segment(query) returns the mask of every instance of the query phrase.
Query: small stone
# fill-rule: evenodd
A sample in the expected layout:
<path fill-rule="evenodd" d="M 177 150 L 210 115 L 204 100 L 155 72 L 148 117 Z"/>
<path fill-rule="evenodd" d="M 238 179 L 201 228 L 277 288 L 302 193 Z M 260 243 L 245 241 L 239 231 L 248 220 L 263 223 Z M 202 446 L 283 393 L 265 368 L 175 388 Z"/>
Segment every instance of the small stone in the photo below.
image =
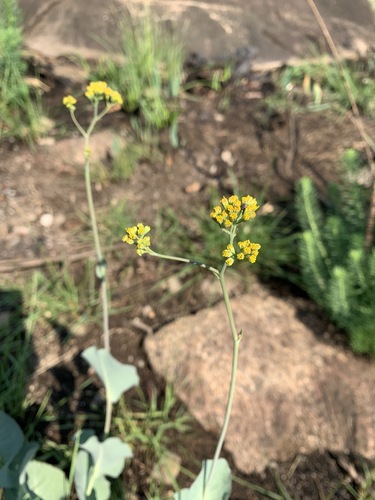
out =
<path fill-rule="evenodd" d="M 220 122 L 218 123 L 222 123 L 225 119 L 225 116 L 221 113 L 216 112 L 215 114 L 214 112 L 214 117 L 215 121 Z"/>
<path fill-rule="evenodd" d="M 216 175 L 218 172 L 218 168 L 216 164 L 212 164 L 209 168 L 209 171 L 210 175 Z"/>
<path fill-rule="evenodd" d="M 175 276 L 170 276 L 166 281 L 166 285 L 169 292 L 173 294 L 179 292 L 181 288 L 181 281 Z"/>
<path fill-rule="evenodd" d="M 39 218 L 40 225 L 46 228 L 51 227 L 53 223 L 54 219 L 53 215 L 49 213 L 45 213 Z"/>
<path fill-rule="evenodd" d="M 154 319 L 156 316 L 156 314 L 154 310 L 151 305 L 145 305 L 142 309 L 142 316 L 145 318 L 150 319 Z"/>
<path fill-rule="evenodd" d="M 189 194 L 196 193 L 200 191 L 202 187 L 201 183 L 200 183 L 197 181 L 194 182 L 185 187 L 185 192 Z"/>
<path fill-rule="evenodd" d="M 139 359 L 136 364 L 137 366 L 137 368 L 141 369 L 145 368 L 146 365 L 144 360 L 143 359 Z"/>
<path fill-rule="evenodd" d="M 232 154 L 229 150 L 223 150 L 221 154 L 221 158 L 229 167 L 233 166 L 236 160 L 235 159 Z"/>

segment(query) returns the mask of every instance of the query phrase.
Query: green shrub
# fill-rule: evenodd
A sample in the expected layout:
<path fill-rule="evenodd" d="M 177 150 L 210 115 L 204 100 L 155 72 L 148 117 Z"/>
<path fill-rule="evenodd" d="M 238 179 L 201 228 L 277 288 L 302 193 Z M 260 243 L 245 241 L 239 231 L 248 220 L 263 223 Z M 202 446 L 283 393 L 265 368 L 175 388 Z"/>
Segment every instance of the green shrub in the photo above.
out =
<path fill-rule="evenodd" d="M 93 72 L 92 79 L 99 80 L 104 80 L 112 87 L 117 89 L 124 97 L 124 108 L 130 112 L 139 111 L 140 116 L 145 125 L 156 129 L 160 129 L 170 126 L 174 134 L 179 114 L 178 98 L 181 93 L 181 84 L 183 76 L 184 48 L 182 44 L 174 33 L 166 29 L 154 21 L 150 10 L 145 8 L 142 16 L 130 17 L 122 22 L 122 46 L 123 60 L 121 64 L 111 59 L 105 59 Z"/>
<path fill-rule="evenodd" d="M 297 185 L 297 197 L 296 201 L 298 218 L 303 231 L 300 236 L 299 245 L 300 264 L 305 288 L 311 297 L 326 310 L 332 320 L 340 327 L 348 331 L 351 347 L 357 352 L 375 355 L 375 310 L 374 306 L 375 288 L 375 251 L 374 246 L 369 252 L 365 252 L 365 235 L 367 214 L 369 206 L 369 198 L 367 188 L 359 184 L 362 166 L 360 156 L 354 150 L 350 150 L 343 156 L 342 167 L 343 175 L 341 184 L 336 183 L 330 186 L 328 192 L 329 204 L 323 212 L 316 189 L 311 180 L 304 176 Z"/>
<path fill-rule="evenodd" d="M 0 139 L 7 137 L 13 137 L 31 140 L 39 135 L 41 124 L 41 112 L 40 103 L 32 99 L 29 88 L 25 81 L 26 65 L 21 57 L 22 35 L 19 11 L 15 0 L 0 0 Z"/>

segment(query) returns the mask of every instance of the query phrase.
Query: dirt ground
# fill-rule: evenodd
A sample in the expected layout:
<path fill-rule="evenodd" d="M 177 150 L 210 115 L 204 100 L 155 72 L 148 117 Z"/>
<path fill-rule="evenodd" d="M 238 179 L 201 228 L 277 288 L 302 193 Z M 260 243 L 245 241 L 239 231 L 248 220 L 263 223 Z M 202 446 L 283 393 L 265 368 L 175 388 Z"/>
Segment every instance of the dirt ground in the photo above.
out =
<path fill-rule="evenodd" d="M 266 194 L 267 205 L 270 210 L 291 204 L 295 181 L 306 174 L 317 182 L 323 197 L 326 183 L 336 178 L 339 158 L 346 147 L 362 147 L 349 116 L 331 112 L 298 114 L 290 112 L 277 113 L 265 105 L 264 98 L 275 90 L 269 75 L 254 75 L 231 84 L 220 93 L 200 88 L 186 96 L 179 128 L 181 147 L 175 151 L 170 147 L 167 134 L 161 134 L 158 158 L 154 161 L 142 161 L 128 180 L 108 183 L 96 180 L 94 198 L 99 214 L 124 201 L 124 221 L 118 229 L 113 250 L 107 252 L 112 305 L 115 312 L 110 319 L 113 350 L 121 361 L 134 363 L 139 371 L 144 391 L 149 394 L 154 386 L 163 398 L 164 384 L 152 372 L 142 347 L 144 336 L 180 316 L 195 312 L 211 303 L 212 297 L 193 271 L 180 277 L 178 265 L 159 264 L 148 258 L 138 259 L 121 241 L 124 226 L 129 222 L 128 210 L 135 215 L 134 223 L 141 220 L 153 226 L 158 215 L 171 209 L 187 230 L 197 233 L 190 211 L 204 206 L 209 211 L 211 191 L 215 188 L 220 194 L 229 194 L 236 188 L 234 178 L 244 193 Z M 77 282 L 85 278 L 85 261 L 92 257 L 81 154 L 82 143 L 61 104 L 62 96 L 78 89 L 49 80 L 50 91 L 43 97 L 54 125 L 49 136 L 30 148 L 15 141 L 4 141 L 0 146 L 0 281 L 2 288 L 16 287 L 23 293 L 26 282 L 35 270 L 45 269 L 51 260 L 61 267 L 66 258 Z M 36 329 L 33 338 L 34 355 L 27 392 L 34 402 L 27 418 L 35 416 L 47 391 L 51 390 L 49 406 L 56 416 L 55 422 L 41 425 L 40 433 L 64 444 L 69 437 L 62 423 L 72 422 L 77 411 L 85 411 L 96 390 L 93 384 L 81 391 L 80 384 L 86 379 L 86 369 L 78 354 L 92 343 L 101 343 L 99 326 L 66 325 L 63 317 L 60 322 L 50 322 L 50 335 Z M 353 498 L 342 483 L 357 485 L 363 470 L 361 458 L 331 453 L 327 449 L 308 456 L 298 456 L 293 462 L 276 464 L 274 471 L 269 470 L 262 476 L 244 477 L 234 469 L 234 475 L 276 492 L 278 475 L 293 499 Z M 193 421 L 190 434 L 175 437 L 174 451 L 182 454 L 184 466 L 195 471 L 200 460 L 214 452 L 215 436 L 208 435 Z M 127 137 L 131 129 L 128 116 L 121 111 L 106 117 L 93 141 L 93 150 L 106 168 L 110 168 L 114 136 Z M 307 300 L 300 291 L 286 284 L 271 282 L 270 286 L 278 288 L 285 300 Z M 267 498 L 234 483 L 232 499 Z M 89 108 L 82 100 L 79 104 L 78 118 L 87 124 Z M 375 122 L 365 120 L 369 135 L 375 131 Z"/>

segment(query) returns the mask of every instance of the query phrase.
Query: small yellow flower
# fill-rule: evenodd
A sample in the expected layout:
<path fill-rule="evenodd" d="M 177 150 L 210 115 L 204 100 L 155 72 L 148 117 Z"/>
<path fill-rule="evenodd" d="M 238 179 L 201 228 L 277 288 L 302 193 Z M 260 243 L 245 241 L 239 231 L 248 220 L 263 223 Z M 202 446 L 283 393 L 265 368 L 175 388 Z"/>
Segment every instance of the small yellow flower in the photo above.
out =
<path fill-rule="evenodd" d="M 76 105 L 77 101 L 73 96 L 69 95 L 63 98 L 63 105 L 67 107 L 68 110 L 74 111 L 76 108 L 75 103 Z"/>
<path fill-rule="evenodd" d="M 235 251 L 234 246 L 232 244 L 228 244 L 225 250 L 222 251 L 222 256 L 225 257 L 232 257 L 234 255 Z"/>
<path fill-rule="evenodd" d="M 123 105 L 123 100 L 120 94 L 116 91 L 109 87 L 106 82 L 102 81 L 95 81 L 97 82 L 92 82 L 86 87 L 85 95 L 89 100 L 94 101 L 99 101 L 104 100 L 108 103 L 112 105 L 116 104 Z"/>
<path fill-rule="evenodd" d="M 137 227 L 137 231 L 139 236 L 143 236 L 149 232 L 151 228 L 149 227 L 151 226 L 145 226 L 141 223 L 138 223 Z"/>
<path fill-rule="evenodd" d="M 233 258 L 229 258 L 225 261 L 227 265 L 228 266 L 229 266 L 233 265 L 234 261 L 234 260 Z"/>
<path fill-rule="evenodd" d="M 259 207 L 255 198 L 249 195 L 245 196 L 240 199 L 235 195 L 231 195 L 228 200 L 224 195 L 220 201 L 222 206 L 215 206 L 209 216 L 214 220 L 223 228 L 227 230 L 231 228 L 231 226 L 236 225 L 243 221 L 247 221 L 250 219 L 255 217 L 256 211 Z"/>
<path fill-rule="evenodd" d="M 104 94 L 107 100 L 112 104 L 117 104 L 121 105 L 123 104 L 123 100 L 119 92 L 116 91 L 108 87 L 105 91 Z"/>
<path fill-rule="evenodd" d="M 143 255 L 144 253 L 148 253 L 150 246 L 151 242 L 149 236 L 144 236 L 151 230 L 150 226 L 146 226 L 139 222 L 137 225 L 125 229 L 125 235 L 123 236 L 122 241 L 131 245 L 137 243 L 137 251 L 136 249 L 138 255 Z"/>
<path fill-rule="evenodd" d="M 237 255 L 238 260 L 242 260 L 246 257 L 247 260 L 251 263 L 255 263 L 257 257 L 259 253 L 259 249 L 261 248 L 261 245 L 256 243 L 251 243 L 251 241 L 249 240 L 243 240 L 245 241 L 240 241 L 238 242 L 238 246 L 242 251 L 241 253 Z"/>
<path fill-rule="evenodd" d="M 103 97 L 107 88 L 107 86 L 106 82 L 100 81 L 95 81 L 97 82 L 92 82 L 87 86 L 85 94 L 88 99 L 93 100 L 99 100 L 103 99 Z"/>

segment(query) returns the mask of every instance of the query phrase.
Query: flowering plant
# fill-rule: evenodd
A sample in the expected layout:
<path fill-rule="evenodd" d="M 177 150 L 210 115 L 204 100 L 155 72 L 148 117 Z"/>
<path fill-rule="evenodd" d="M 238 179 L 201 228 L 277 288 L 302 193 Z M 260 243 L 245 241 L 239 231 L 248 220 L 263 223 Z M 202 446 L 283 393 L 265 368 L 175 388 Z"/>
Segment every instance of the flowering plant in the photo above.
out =
<path fill-rule="evenodd" d="M 227 431 L 233 402 L 238 359 L 239 345 L 244 332 L 236 330 L 225 279 L 225 272 L 228 267 L 233 265 L 236 260 L 243 261 L 245 260 L 252 264 L 256 261 L 260 249 L 260 245 L 249 240 L 236 241 L 239 224 L 249 221 L 254 218 L 259 207 L 256 199 L 249 195 L 240 197 L 233 195 L 228 198 L 222 197 L 219 205 L 214 207 L 210 216 L 228 237 L 229 241 L 226 247 L 221 252 L 225 260 L 220 270 L 207 264 L 180 257 L 162 254 L 151 249 L 150 226 L 139 223 L 131 227 L 125 228 L 125 234 L 121 240 L 130 245 L 135 245 L 137 254 L 141 256 L 145 254 L 161 258 L 197 265 L 212 272 L 220 282 L 227 313 L 233 341 L 232 367 L 230 384 L 225 417 L 213 460 L 205 461 L 200 473 L 190 488 L 182 490 L 174 495 L 175 500 L 192 498 L 199 500 L 206 498 L 217 498 L 228 499 L 231 491 L 231 479 L 229 466 L 225 460 L 219 458 Z"/>

